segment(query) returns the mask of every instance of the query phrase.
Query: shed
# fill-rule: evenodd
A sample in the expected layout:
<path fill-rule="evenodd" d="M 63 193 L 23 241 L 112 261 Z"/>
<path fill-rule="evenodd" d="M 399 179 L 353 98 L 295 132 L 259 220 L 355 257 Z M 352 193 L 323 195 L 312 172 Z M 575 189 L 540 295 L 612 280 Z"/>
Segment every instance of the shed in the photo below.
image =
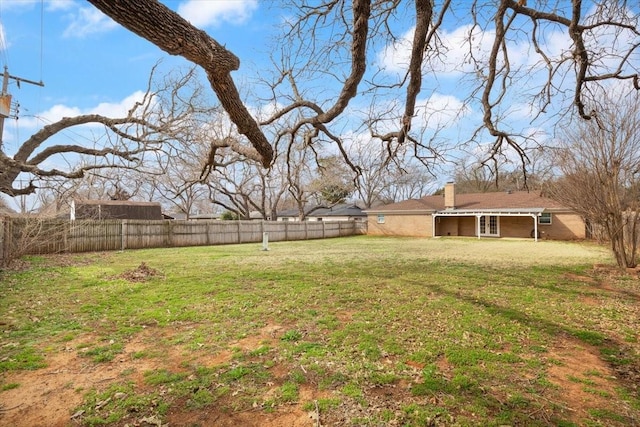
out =
<path fill-rule="evenodd" d="M 128 219 L 151 220 L 162 220 L 163 217 L 160 203 L 154 202 L 120 201 L 122 200 L 87 200 L 77 201 L 73 200 L 71 205 L 70 220 L 83 219 L 94 219 L 98 220 L 109 219 Z"/>

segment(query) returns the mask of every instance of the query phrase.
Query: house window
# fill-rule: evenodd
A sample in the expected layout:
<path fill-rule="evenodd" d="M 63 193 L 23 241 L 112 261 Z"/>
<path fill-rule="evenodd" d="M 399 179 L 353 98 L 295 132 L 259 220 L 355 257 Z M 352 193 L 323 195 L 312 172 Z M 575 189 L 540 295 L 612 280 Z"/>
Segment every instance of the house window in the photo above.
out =
<path fill-rule="evenodd" d="M 479 231 L 481 236 L 499 236 L 499 220 L 498 216 L 491 216 L 485 215 L 487 216 L 479 216 Z"/>
<path fill-rule="evenodd" d="M 377 217 L 377 222 L 380 224 L 385 223 L 385 218 L 384 214 L 378 214 Z"/>
<path fill-rule="evenodd" d="M 539 216 L 538 217 L 538 224 L 543 225 L 551 225 L 552 223 L 552 218 L 551 213 L 543 213 Z"/>

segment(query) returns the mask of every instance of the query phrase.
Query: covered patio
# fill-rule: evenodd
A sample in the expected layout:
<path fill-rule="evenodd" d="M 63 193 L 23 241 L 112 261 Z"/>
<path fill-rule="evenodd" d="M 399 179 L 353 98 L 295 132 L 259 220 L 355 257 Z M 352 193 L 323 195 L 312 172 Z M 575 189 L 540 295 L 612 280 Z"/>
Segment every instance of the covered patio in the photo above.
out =
<path fill-rule="evenodd" d="M 446 209 L 432 213 L 432 236 L 477 236 L 479 240 L 482 237 L 533 237 L 537 243 L 539 235 L 539 219 L 543 214 L 544 208 L 528 208 L 524 209 L 478 209 L 474 210 L 454 209 Z"/>

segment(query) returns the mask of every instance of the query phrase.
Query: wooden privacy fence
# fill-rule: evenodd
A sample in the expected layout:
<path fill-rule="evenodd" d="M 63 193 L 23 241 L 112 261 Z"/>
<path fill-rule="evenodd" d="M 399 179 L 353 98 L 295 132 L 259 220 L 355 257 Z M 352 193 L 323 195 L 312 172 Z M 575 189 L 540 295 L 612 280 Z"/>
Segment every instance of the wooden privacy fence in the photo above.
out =
<path fill-rule="evenodd" d="M 3 218 L 0 229 L 0 261 L 28 254 L 70 253 L 132 249 L 193 246 L 261 242 L 266 232 L 270 241 L 280 241 L 318 239 L 366 234 L 366 223 L 354 221 L 299 222 L 247 221 L 188 221 L 166 220 L 159 221 L 137 220 L 51 220 L 27 218 Z"/>

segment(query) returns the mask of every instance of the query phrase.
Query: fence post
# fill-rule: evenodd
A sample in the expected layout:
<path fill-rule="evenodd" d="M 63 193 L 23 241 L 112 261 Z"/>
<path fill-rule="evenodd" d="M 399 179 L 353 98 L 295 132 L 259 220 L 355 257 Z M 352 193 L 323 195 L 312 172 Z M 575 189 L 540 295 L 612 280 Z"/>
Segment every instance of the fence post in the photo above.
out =
<path fill-rule="evenodd" d="M 63 252 L 67 253 L 71 252 L 70 248 L 70 244 L 69 244 L 71 236 L 71 224 L 70 220 L 65 220 L 64 226 L 63 239 Z"/>
<path fill-rule="evenodd" d="M 6 219 L 4 218 L 0 218 L 0 266 L 4 266 L 5 264 L 5 237 L 4 239 L 5 233 L 5 225 Z"/>
<path fill-rule="evenodd" d="M 2 254 L 3 256 L 1 260 L 4 263 L 8 263 L 13 255 L 12 252 L 12 248 L 14 247 L 13 236 L 13 229 L 14 225 L 13 223 L 13 219 L 9 217 L 4 217 L 2 231 L 3 237 Z"/>
<path fill-rule="evenodd" d="M 241 232 L 241 221 L 239 218 L 237 221 L 237 227 L 238 239 L 238 243 L 242 243 Z"/>
<path fill-rule="evenodd" d="M 126 238 L 128 230 L 127 229 L 127 220 L 122 220 L 121 223 L 121 251 L 125 250 L 127 246 Z"/>
<path fill-rule="evenodd" d="M 13 246 L 13 233 L 12 226 L 13 221 L 10 217 L 5 217 L 3 223 L 3 257 L 2 262 L 7 262 L 11 259 L 12 253 L 11 255 L 11 250 Z"/>

